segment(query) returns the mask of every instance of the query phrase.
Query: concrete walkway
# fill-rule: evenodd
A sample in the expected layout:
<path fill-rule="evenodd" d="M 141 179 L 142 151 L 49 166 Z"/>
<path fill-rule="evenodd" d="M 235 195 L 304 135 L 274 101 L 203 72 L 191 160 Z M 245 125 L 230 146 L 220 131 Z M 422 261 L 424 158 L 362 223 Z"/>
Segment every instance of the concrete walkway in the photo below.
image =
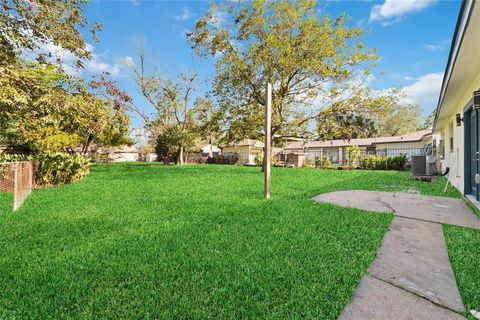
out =
<path fill-rule="evenodd" d="M 449 260 L 441 224 L 448 224 L 480 230 L 480 221 L 465 204 L 463 200 L 450 198 L 426 196 L 408 193 L 395 193 L 368 191 L 340 191 L 320 195 L 312 199 L 318 202 L 324 202 L 346 207 L 379 212 L 392 212 L 395 216 L 378 252 L 377 257 L 368 270 L 368 274 L 359 284 L 352 300 L 344 309 L 339 319 L 464 319 L 463 315 L 465 310 Z"/>

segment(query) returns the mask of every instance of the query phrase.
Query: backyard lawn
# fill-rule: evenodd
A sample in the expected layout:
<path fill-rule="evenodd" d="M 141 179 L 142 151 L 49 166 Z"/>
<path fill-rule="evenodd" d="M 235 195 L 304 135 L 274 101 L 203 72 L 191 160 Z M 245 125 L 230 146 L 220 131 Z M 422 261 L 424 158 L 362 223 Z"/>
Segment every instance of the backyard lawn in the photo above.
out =
<path fill-rule="evenodd" d="M 444 180 L 435 184 L 410 181 L 406 172 L 333 171 L 312 169 L 272 168 L 272 199 L 262 200 L 263 177 L 259 168 L 209 165 L 166 166 L 124 165 L 95 166 L 90 176 L 78 183 L 35 191 L 16 213 L 9 212 L 11 197 L 0 196 L 0 319 L 47 318 L 168 318 L 183 319 L 258 318 L 335 319 L 349 300 L 366 269 L 372 261 L 392 218 L 390 214 L 366 214 L 362 211 L 311 202 L 310 198 L 320 193 L 343 189 L 357 189 L 390 191 L 417 188 L 424 194 L 443 195 Z M 447 229 L 446 236 L 454 269 L 466 305 L 473 305 L 478 296 L 474 285 L 468 283 L 480 277 L 478 269 L 472 267 L 472 254 L 479 261 L 480 238 L 476 232 L 468 232 L 469 242 L 461 242 L 467 230 L 452 227 Z M 460 196 L 452 188 L 448 196 Z"/>

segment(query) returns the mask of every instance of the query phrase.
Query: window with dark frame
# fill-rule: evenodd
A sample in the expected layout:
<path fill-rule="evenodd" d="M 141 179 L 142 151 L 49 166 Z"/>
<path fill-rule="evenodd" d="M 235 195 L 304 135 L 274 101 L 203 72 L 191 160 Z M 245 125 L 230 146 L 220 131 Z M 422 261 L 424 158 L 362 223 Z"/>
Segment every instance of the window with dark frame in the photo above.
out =
<path fill-rule="evenodd" d="M 439 140 L 439 144 L 438 148 L 440 156 L 440 159 L 445 159 L 445 136 L 443 131 L 441 134 L 441 139 Z"/>
<path fill-rule="evenodd" d="M 449 146 L 450 152 L 454 152 L 454 137 L 453 120 L 449 125 Z"/>

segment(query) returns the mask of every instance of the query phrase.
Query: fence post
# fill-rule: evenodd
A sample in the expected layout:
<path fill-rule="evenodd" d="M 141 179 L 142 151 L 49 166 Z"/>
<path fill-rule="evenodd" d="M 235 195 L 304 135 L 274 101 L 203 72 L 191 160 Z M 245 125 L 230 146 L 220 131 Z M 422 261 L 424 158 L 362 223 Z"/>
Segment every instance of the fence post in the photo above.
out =
<path fill-rule="evenodd" d="M 31 193 L 33 188 L 33 162 L 31 161 L 29 161 L 29 193 Z"/>
<path fill-rule="evenodd" d="M 13 207 L 13 211 L 16 211 L 18 208 L 18 203 L 17 198 L 18 190 L 18 163 L 15 163 L 14 168 L 14 179 L 13 183 L 14 187 L 13 188 L 14 190 L 13 194 L 14 202 Z"/>

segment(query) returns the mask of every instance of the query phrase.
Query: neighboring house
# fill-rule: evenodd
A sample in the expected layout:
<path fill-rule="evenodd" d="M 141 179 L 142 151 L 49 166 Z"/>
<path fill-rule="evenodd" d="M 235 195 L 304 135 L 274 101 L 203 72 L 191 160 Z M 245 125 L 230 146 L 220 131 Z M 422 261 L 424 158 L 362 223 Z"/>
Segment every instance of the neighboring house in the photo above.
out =
<path fill-rule="evenodd" d="M 245 139 L 241 141 L 230 145 L 223 148 L 223 155 L 225 159 L 236 158 L 236 164 L 249 165 L 255 165 L 255 158 L 258 154 L 263 152 L 264 143 L 262 141 L 251 139 Z"/>
<path fill-rule="evenodd" d="M 157 153 L 149 152 L 144 155 L 144 161 L 149 162 L 154 162 L 158 160 L 158 156 Z"/>
<path fill-rule="evenodd" d="M 214 145 L 210 144 L 199 144 L 195 146 L 196 152 L 200 153 L 202 156 L 207 157 L 211 157 L 215 158 L 221 153 L 221 149 Z"/>
<path fill-rule="evenodd" d="M 139 150 L 136 148 L 132 146 L 128 146 L 124 145 L 124 146 L 117 147 L 109 151 L 108 156 L 109 159 L 115 162 L 129 162 L 138 161 L 139 159 Z"/>
<path fill-rule="evenodd" d="M 358 145 L 362 154 L 394 156 L 405 154 L 408 158 L 412 155 L 422 152 L 429 152 L 429 147 L 432 143 L 432 137 L 430 129 L 420 131 L 399 136 L 368 138 L 345 140 L 317 141 L 305 143 L 299 142 L 295 142 L 285 147 L 284 153 L 290 153 L 307 154 L 307 159 L 314 163 L 316 159 L 327 156 L 332 163 L 337 164 L 348 163 L 348 155 L 347 148 L 352 145 Z"/>
<path fill-rule="evenodd" d="M 188 163 L 207 163 L 209 158 L 216 159 L 221 152 L 221 149 L 220 149 L 214 145 L 208 144 L 198 144 L 191 148 L 190 150 L 186 155 L 186 160 L 184 160 Z"/>
<path fill-rule="evenodd" d="M 155 148 L 148 144 L 145 144 L 138 147 L 138 150 L 139 156 L 137 161 L 153 162 L 157 161 L 157 154 L 155 150 Z"/>
<path fill-rule="evenodd" d="M 480 174 L 479 155 L 480 150 L 479 139 L 480 123 L 479 119 L 480 101 L 480 55 L 479 50 L 480 28 L 480 3 L 470 0 L 462 2 L 455 30 L 437 107 L 433 130 L 435 139 L 439 141 L 437 157 L 440 161 L 440 168 L 443 172 L 448 166 L 450 170 L 449 177 L 450 182 L 478 206 Z"/>

